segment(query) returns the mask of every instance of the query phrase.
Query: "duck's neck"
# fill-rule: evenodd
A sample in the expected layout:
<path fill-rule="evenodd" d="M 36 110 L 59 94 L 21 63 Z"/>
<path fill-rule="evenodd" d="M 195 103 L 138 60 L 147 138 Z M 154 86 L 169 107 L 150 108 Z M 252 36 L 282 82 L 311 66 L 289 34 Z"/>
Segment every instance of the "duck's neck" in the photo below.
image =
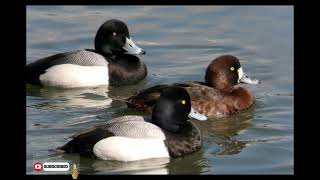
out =
<path fill-rule="evenodd" d="M 220 91 L 226 91 L 224 92 L 230 91 L 233 87 L 234 86 L 238 84 L 235 83 L 230 83 L 227 78 L 222 78 L 224 77 L 218 78 L 217 77 L 217 76 L 210 78 L 209 79 L 206 75 L 205 80 L 205 84 L 210 87 L 211 87 Z"/>
<path fill-rule="evenodd" d="M 207 86 L 211 87 L 222 92 L 224 92 L 228 93 L 232 91 L 233 87 L 226 83 L 225 84 L 223 83 L 211 83 L 205 82 L 206 86 Z"/>
<path fill-rule="evenodd" d="M 125 53 L 118 51 L 120 52 L 116 52 L 108 51 L 104 50 L 104 51 L 100 49 L 90 50 L 92 49 L 88 49 L 86 50 L 92 51 L 99 54 L 103 56 L 108 60 L 113 61 L 117 59 L 117 56 L 124 54 Z"/>
<path fill-rule="evenodd" d="M 114 61 L 118 58 L 116 57 L 120 55 L 120 53 L 115 53 L 113 54 L 100 52 L 98 53 L 103 56 L 107 59 L 111 61 Z"/>
<path fill-rule="evenodd" d="M 160 122 L 154 119 L 150 119 L 152 120 L 150 122 L 158 126 L 159 126 L 167 132 L 173 135 L 180 136 L 190 136 L 192 132 L 193 128 L 192 122 L 188 121 L 186 123 L 177 125 L 177 124 L 170 125 L 166 124 L 158 123 Z M 164 121 L 167 122 L 169 121 Z"/>
<path fill-rule="evenodd" d="M 112 56 L 111 58 L 113 59 L 107 59 L 112 62 L 108 64 L 109 69 L 110 85 L 114 86 L 127 85 L 136 84 L 147 76 L 147 70 L 145 64 L 140 61 L 138 57 L 132 55 L 126 54 L 120 54 Z"/>

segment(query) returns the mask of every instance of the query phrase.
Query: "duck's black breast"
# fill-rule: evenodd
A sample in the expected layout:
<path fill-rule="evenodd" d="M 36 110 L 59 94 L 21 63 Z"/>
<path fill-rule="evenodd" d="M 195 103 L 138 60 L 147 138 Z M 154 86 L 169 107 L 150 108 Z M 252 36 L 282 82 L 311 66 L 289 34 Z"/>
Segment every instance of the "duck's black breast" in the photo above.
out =
<path fill-rule="evenodd" d="M 174 158 L 182 156 L 188 154 L 192 153 L 200 149 L 202 145 L 202 139 L 201 134 L 197 127 L 193 123 L 189 122 L 188 125 L 186 132 L 183 132 L 178 134 L 169 132 L 164 130 L 166 139 L 165 138 L 164 142 L 168 149 L 170 156 Z"/>
<path fill-rule="evenodd" d="M 122 54 L 115 56 L 109 63 L 108 67 L 109 71 L 109 81 L 110 85 L 114 86 L 129 85 L 135 84 L 144 79 L 147 75 L 147 69 L 144 63 L 137 57 L 132 55 L 126 54 Z"/>
<path fill-rule="evenodd" d="M 87 50 L 81 49 L 83 50 L 76 50 L 63 53 L 56 54 L 45 58 L 40 59 L 27 65 L 26 69 L 27 77 L 27 82 L 31 84 L 40 84 L 39 76 L 44 73 L 49 68 L 56 65 L 67 64 L 72 64 L 84 66 L 107 66 L 108 64 L 107 59 L 105 59 L 103 55 L 98 54 L 93 51 Z"/>

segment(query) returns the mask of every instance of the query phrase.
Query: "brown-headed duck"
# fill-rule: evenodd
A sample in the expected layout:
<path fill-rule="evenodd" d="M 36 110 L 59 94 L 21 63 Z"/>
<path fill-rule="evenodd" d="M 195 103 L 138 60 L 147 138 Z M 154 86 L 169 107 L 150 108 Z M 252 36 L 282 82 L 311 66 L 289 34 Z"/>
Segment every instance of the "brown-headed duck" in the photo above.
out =
<path fill-rule="evenodd" d="M 240 83 L 253 84 L 259 84 L 260 82 L 255 79 L 251 79 L 244 73 L 239 61 L 239 59 L 231 55 L 222 55 L 212 61 L 207 68 L 205 76 L 205 82 L 195 82 L 195 81 L 183 83 L 176 83 L 173 85 L 185 88 L 190 93 L 192 105 L 195 110 L 209 117 L 225 117 L 231 114 L 237 113 L 250 107 L 254 102 L 254 96 L 246 87 L 236 86 Z M 159 85 L 142 90 L 136 95 L 129 97 L 126 101 L 129 107 L 133 107 L 144 112 L 151 112 L 156 101 L 159 97 L 162 91 L 166 89 L 169 85 Z"/>

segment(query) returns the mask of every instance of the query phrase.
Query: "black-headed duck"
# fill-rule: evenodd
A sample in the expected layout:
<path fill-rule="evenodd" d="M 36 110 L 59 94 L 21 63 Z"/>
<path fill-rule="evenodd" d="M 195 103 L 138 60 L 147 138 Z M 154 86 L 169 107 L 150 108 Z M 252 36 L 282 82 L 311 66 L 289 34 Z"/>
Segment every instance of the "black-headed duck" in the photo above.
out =
<path fill-rule="evenodd" d="M 198 129 L 195 124 L 189 121 L 189 117 L 199 120 L 207 120 L 207 117 L 200 114 L 192 108 L 189 94 L 185 89 L 178 87 L 169 87 L 163 91 L 154 106 L 151 117 L 133 116 L 123 116 L 110 120 L 105 123 L 79 133 L 73 136 L 71 141 L 57 149 L 67 153 L 78 153 L 105 160 L 129 161 L 133 161 L 152 158 L 169 157 L 179 157 L 196 151 L 200 149 L 202 145 L 201 133 Z"/>
<path fill-rule="evenodd" d="M 122 21 L 114 19 L 111 19 L 102 24 L 98 30 L 95 37 L 94 44 L 95 49 L 83 49 L 71 51 L 54 55 L 37 60 L 27 65 L 26 69 L 27 83 L 35 85 L 50 86 L 65 88 L 90 87 L 95 86 L 106 85 L 117 86 L 134 84 L 145 78 L 147 74 L 147 69 L 145 65 L 136 55 L 145 54 L 145 51 L 137 46 L 131 38 L 127 25 Z"/>

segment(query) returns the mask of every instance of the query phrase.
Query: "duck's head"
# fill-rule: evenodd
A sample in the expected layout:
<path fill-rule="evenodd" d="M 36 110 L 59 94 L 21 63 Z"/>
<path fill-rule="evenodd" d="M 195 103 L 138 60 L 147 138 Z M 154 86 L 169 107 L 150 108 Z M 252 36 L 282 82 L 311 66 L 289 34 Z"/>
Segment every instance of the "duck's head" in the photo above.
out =
<path fill-rule="evenodd" d="M 135 55 L 145 54 L 146 52 L 141 48 L 136 45 L 133 41 L 129 33 L 129 31 L 127 25 L 122 21 L 116 19 L 112 19 L 105 22 L 105 23 L 101 25 L 96 34 L 95 41 L 94 40 L 95 48 L 96 52 L 97 52 L 104 55 L 110 55 L 122 53 L 134 54 Z"/>
<path fill-rule="evenodd" d="M 253 84 L 258 84 L 261 82 L 260 81 L 256 79 L 252 79 L 245 74 L 241 65 L 239 61 L 239 59 L 234 56 L 230 55 L 224 55 L 218 57 L 211 62 L 207 68 L 205 78 L 206 84 L 219 90 L 223 90 L 231 88 L 231 87 L 240 83 Z"/>
<path fill-rule="evenodd" d="M 180 87 L 172 86 L 162 92 L 153 109 L 152 115 L 152 119 L 153 123 L 166 130 L 175 133 L 182 131 L 188 123 L 189 117 L 193 118 L 197 120 L 207 120 L 207 117 L 201 114 L 194 110 L 191 106 L 190 96 L 188 92 L 184 89 Z"/>

